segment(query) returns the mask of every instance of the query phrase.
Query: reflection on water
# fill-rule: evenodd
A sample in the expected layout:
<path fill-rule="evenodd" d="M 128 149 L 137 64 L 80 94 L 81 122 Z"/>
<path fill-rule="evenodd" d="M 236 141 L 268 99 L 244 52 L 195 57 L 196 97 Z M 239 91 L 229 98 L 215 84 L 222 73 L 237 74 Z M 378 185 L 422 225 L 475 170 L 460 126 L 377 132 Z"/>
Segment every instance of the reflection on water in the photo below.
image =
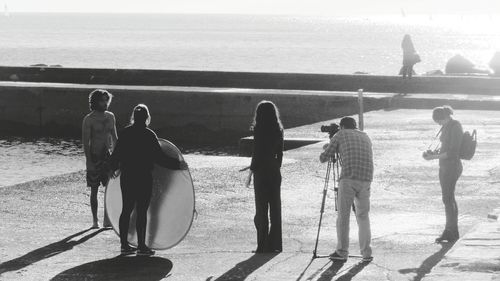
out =
<path fill-rule="evenodd" d="M 73 172 L 84 169 L 84 157 L 80 142 L 75 140 L 69 140 L 50 138 L 31 139 L 16 137 L 0 138 L 0 187 L 38 179 L 45 177 L 61 174 Z"/>
<path fill-rule="evenodd" d="M 85 169 L 85 161 L 81 141 L 72 139 L 46 138 L 37 138 L 37 139 L 17 137 L 5 137 L 0 139 L 0 187 L 6 186 L 62 174 L 74 172 Z M 237 155 L 238 151 L 237 146 L 179 146 L 183 154 L 227 156 Z"/>

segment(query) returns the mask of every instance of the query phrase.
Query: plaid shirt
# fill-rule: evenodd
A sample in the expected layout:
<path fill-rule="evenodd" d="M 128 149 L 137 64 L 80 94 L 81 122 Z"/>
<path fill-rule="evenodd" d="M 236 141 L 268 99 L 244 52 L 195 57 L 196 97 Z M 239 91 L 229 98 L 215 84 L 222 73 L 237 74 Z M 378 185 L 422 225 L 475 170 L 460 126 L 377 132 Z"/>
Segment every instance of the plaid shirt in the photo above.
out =
<path fill-rule="evenodd" d="M 367 134 L 359 130 L 347 129 L 342 129 L 331 138 L 330 142 L 320 157 L 321 162 L 325 162 L 338 152 L 340 156 L 342 169 L 340 177 L 342 179 L 349 179 L 372 182 L 373 178 L 373 174 L 374 168 L 373 161 L 372 144 L 370 139 Z"/>

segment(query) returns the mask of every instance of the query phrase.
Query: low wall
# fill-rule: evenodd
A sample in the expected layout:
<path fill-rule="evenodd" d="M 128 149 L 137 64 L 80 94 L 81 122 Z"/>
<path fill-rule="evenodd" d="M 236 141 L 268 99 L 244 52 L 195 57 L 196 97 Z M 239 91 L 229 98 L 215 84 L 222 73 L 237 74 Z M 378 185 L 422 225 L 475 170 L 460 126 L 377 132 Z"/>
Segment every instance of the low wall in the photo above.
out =
<path fill-rule="evenodd" d="M 356 91 L 361 88 L 368 92 L 391 93 L 449 93 L 495 95 L 500 94 L 500 77 L 456 76 L 417 76 L 410 80 L 395 76 L 361 75 L 312 74 L 290 73 L 223 72 L 211 71 L 146 70 L 138 69 L 105 69 L 71 68 L 31 67 L 0 67 L 0 81 L 50 82 L 57 83 L 90 84 L 119 85 L 138 85 L 208 87 L 260 89 L 315 90 L 332 91 Z"/>
<path fill-rule="evenodd" d="M 248 129 L 257 103 L 264 99 L 273 101 L 279 106 L 285 128 L 299 126 L 357 113 L 357 98 L 353 96 L 339 96 L 332 93 L 303 94 L 299 93 L 277 93 L 270 91 L 212 91 L 208 89 L 180 89 L 174 90 L 155 87 L 142 87 L 108 86 L 114 97 L 110 109 L 116 115 L 119 128 L 127 124 L 133 106 L 142 102 L 149 106 L 152 116 L 151 127 L 157 131 L 159 136 L 179 142 L 193 144 L 237 144 L 239 138 L 249 135 Z M 5 83 L 0 85 L 0 135 L 31 135 L 80 137 L 82 119 L 88 112 L 88 93 L 95 88 L 89 85 L 40 85 L 32 83 Z M 372 98 L 366 97 L 365 106 L 366 111 L 387 108 L 389 98 Z"/>

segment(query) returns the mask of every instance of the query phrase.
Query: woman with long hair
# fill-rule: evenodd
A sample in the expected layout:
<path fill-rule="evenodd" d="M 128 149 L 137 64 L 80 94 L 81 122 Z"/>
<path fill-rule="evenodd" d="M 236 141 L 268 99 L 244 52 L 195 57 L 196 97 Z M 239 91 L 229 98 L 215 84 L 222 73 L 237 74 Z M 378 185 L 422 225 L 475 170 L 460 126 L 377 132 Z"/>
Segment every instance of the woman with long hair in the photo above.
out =
<path fill-rule="evenodd" d="M 250 169 L 254 177 L 254 186 L 256 210 L 254 221 L 257 232 L 257 246 L 256 253 L 271 252 L 282 252 L 281 204 L 281 174 L 280 170 L 282 162 L 283 152 L 283 127 L 280 118 L 278 109 L 275 104 L 269 101 L 261 101 L 257 106 L 252 127 L 254 138 L 254 146 L 252 159 Z"/>
<path fill-rule="evenodd" d="M 155 163 L 167 168 L 176 170 L 187 169 L 186 163 L 163 153 L 155 132 L 148 128 L 151 118 L 148 107 L 143 104 L 139 104 L 134 108 L 131 119 L 131 125 L 128 126 L 119 133 L 118 139 L 116 147 L 111 156 L 110 166 L 113 171 L 120 169 L 120 182 L 122 194 L 123 206 L 119 221 L 119 230 L 122 254 L 129 254 L 137 251 L 137 255 L 153 255 L 154 251 L 148 248 L 145 243 L 145 239 L 147 222 L 147 212 L 151 199 L 153 182 L 152 175 L 152 171 Z M 128 241 L 127 242 L 130 216 L 135 206 L 137 209 L 137 216 L 136 227 L 138 243 L 138 249 L 131 247 Z"/>
<path fill-rule="evenodd" d="M 401 46 L 403 51 L 403 65 L 400 71 L 400 76 L 401 74 L 404 78 L 409 77 L 407 78 L 411 79 L 414 72 L 413 67 L 416 63 L 420 62 L 420 57 L 417 53 L 414 46 L 410 35 L 406 34 L 403 39 L 402 42 Z"/>
<path fill-rule="evenodd" d="M 423 155 L 424 159 L 429 160 L 439 160 L 439 177 L 442 193 L 442 200 L 445 206 L 446 222 L 445 230 L 436 240 L 437 244 L 444 241 L 453 242 L 459 239 L 458 222 L 458 209 L 455 194 L 456 184 L 462 173 L 463 169 L 462 163 L 460 157 L 460 151 L 463 135 L 463 130 L 460 122 L 452 118 L 453 112 L 451 107 L 445 106 L 443 107 L 438 107 L 433 110 L 433 120 L 441 126 L 440 135 L 441 148 L 435 151 L 426 151 Z"/>

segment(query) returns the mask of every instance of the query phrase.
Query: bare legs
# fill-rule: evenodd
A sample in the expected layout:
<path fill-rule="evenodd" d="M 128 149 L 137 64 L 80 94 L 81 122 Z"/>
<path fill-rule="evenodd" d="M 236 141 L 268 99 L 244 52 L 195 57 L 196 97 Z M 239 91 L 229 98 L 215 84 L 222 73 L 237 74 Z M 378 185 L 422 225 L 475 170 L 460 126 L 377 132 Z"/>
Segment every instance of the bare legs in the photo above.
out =
<path fill-rule="evenodd" d="M 93 219 L 93 223 L 92 228 L 97 228 L 99 227 L 98 216 L 98 191 L 99 187 L 95 187 L 91 187 L 90 202 L 91 210 Z M 106 210 L 104 210 L 104 214 L 103 225 L 105 227 L 111 227 L 111 224 L 107 215 Z"/>
<path fill-rule="evenodd" d="M 97 214 L 98 204 L 98 197 L 97 199 L 98 191 L 98 186 L 96 187 L 91 187 L 90 203 L 92 215 L 93 217 L 93 223 L 92 228 L 98 228 L 99 226 Z"/>

